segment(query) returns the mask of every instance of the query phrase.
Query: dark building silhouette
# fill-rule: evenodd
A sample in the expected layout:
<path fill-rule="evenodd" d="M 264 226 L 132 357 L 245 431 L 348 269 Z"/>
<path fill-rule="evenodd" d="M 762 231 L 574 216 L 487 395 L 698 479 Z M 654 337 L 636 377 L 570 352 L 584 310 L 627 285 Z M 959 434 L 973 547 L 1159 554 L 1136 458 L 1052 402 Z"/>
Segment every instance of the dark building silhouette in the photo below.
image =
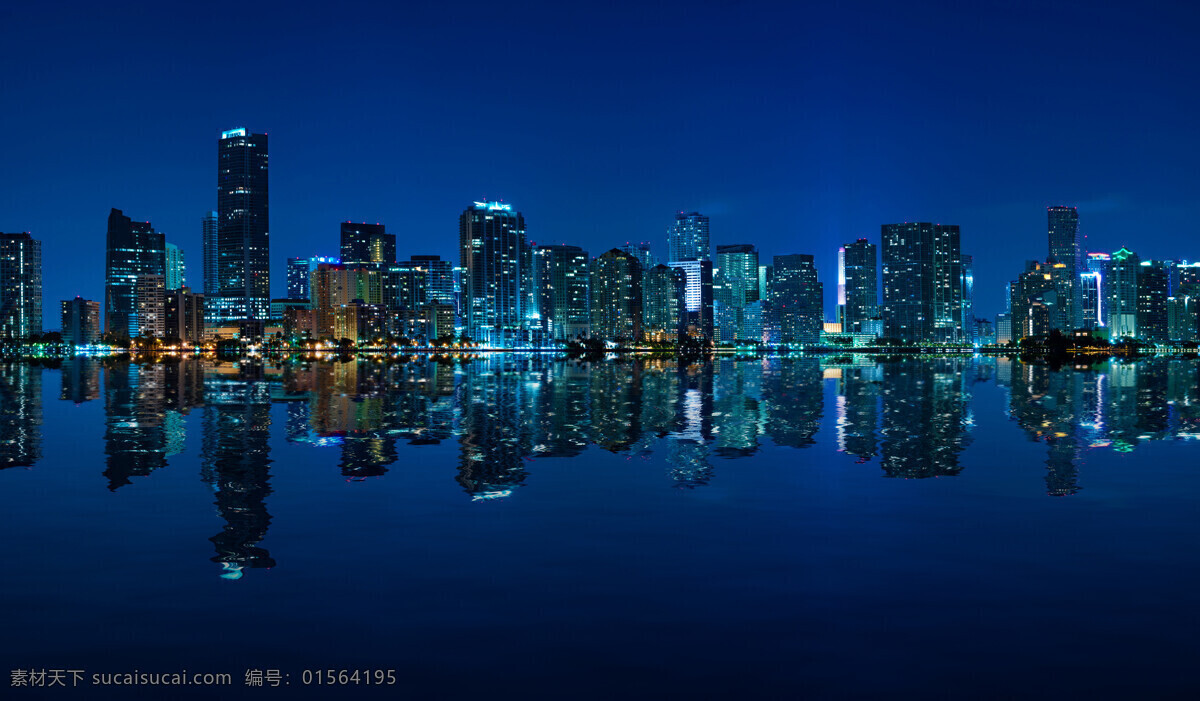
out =
<path fill-rule="evenodd" d="M 218 281 L 216 298 L 211 301 L 211 317 L 218 321 L 267 320 L 270 312 L 269 180 L 268 175 L 268 138 L 266 134 L 252 134 L 242 127 L 222 132 L 217 145 L 217 277 Z"/>
<path fill-rule="evenodd" d="M 112 209 L 109 216 L 106 243 L 106 276 L 104 325 L 106 332 L 129 337 L 136 337 L 140 332 L 137 313 L 137 287 L 139 280 L 147 276 L 165 276 L 165 240 L 163 234 L 156 232 L 149 222 L 135 222 L 116 209 Z"/>

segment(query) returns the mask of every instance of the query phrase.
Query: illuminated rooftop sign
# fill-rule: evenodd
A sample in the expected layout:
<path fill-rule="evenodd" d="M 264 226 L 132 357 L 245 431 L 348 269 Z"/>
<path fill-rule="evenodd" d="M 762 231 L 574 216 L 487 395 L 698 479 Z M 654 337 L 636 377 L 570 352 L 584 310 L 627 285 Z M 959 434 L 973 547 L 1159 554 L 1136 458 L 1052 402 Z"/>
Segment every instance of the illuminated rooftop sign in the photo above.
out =
<path fill-rule="evenodd" d="M 237 128 L 221 132 L 221 139 L 227 139 L 233 137 L 243 137 L 247 135 L 247 132 L 245 128 Z"/>
<path fill-rule="evenodd" d="M 481 202 L 477 201 L 473 203 L 476 209 L 484 209 L 490 211 L 500 211 L 511 212 L 513 207 L 509 204 L 494 201 L 490 202 Z"/>

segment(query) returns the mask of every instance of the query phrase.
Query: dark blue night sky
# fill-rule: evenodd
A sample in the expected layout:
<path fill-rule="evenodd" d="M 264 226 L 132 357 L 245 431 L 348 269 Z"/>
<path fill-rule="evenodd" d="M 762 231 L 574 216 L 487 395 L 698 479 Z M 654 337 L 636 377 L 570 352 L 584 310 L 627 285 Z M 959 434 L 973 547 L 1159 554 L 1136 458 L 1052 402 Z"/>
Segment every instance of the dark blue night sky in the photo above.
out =
<path fill-rule="evenodd" d="M 200 216 L 215 207 L 215 155 L 218 132 L 238 125 L 270 133 L 273 294 L 283 296 L 285 257 L 336 253 L 340 220 L 383 222 L 398 236 L 398 254 L 435 253 L 457 260 L 457 216 L 474 198 L 504 199 L 523 211 L 532 240 L 581 244 L 594 255 L 625 241 L 651 240 L 660 256 L 674 211 L 695 209 L 712 215 L 713 244 L 755 242 L 763 255 L 814 252 L 831 305 L 837 245 L 864 236 L 878 243 L 880 224 L 915 219 L 962 225 L 964 252 L 976 256 L 976 314 L 993 316 L 1024 259 L 1046 257 L 1045 205 L 1077 204 L 1087 250 L 1135 249 L 1143 258 L 1200 258 L 1199 159 L 1200 12 L 1187 4 L 1096 7 L 1094 3 L 1006 3 L 986 11 L 968 3 L 693 3 L 399 4 L 386 8 L 344 2 L 250 7 L 243 4 L 10 4 L 0 11 L 0 126 L 6 136 L 0 167 L 0 231 L 31 231 L 45 246 L 46 329 L 57 328 L 57 300 L 79 295 L 103 300 L 104 232 L 110 206 L 152 223 L 187 252 L 189 283 L 201 286 Z"/>

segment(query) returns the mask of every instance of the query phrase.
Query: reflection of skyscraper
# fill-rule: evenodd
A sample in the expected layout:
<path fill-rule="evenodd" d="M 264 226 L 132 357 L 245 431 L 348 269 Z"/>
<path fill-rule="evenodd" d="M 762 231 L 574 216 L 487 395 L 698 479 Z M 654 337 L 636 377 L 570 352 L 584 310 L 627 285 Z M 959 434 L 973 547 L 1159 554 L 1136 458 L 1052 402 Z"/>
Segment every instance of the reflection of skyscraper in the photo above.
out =
<path fill-rule="evenodd" d="M 32 466 L 41 458 L 42 392 L 42 367 L 27 363 L 0 363 L 0 469 Z"/>
<path fill-rule="evenodd" d="M 1067 496 L 1079 491 L 1077 464 L 1082 448 L 1079 437 L 1080 410 L 1083 402 L 1083 388 L 1090 383 L 1089 373 L 1079 372 L 1053 372 L 1048 366 L 1017 362 L 1013 370 L 1009 414 L 1025 431 L 1030 440 L 1045 442 L 1047 446 L 1047 473 L 1045 478 L 1048 494 L 1052 496 Z"/>
<path fill-rule="evenodd" d="M 62 370 L 62 387 L 59 399 L 79 404 L 96 399 L 100 396 L 100 361 L 82 356 L 75 356 L 64 362 Z"/>
<path fill-rule="evenodd" d="M 105 373 L 105 413 L 106 419 L 105 442 L 106 468 L 103 473 L 108 480 L 108 488 L 113 491 L 131 483 L 131 478 L 148 476 L 152 471 L 166 466 L 167 441 L 163 423 L 165 411 L 165 370 L 162 364 L 152 363 L 141 365 L 124 360 L 107 363 Z"/>
<path fill-rule="evenodd" d="M 713 420 L 715 441 L 712 454 L 722 458 L 734 458 L 751 456 L 758 451 L 758 437 L 763 429 L 764 420 L 761 384 L 762 376 L 762 361 L 748 361 L 723 358 L 713 362 L 716 366 L 713 378 Z"/>
<path fill-rule="evenodd" d="M 767 415 L 764 422 L 766 434 L 775 444 L 797 448 L 806 448 L 814 445 L 824 408 L 821 366 L 816 357 L 779 357 L 763 359 L 763 394 Z"/>
<path fill-rule="evenodd" d="M 217 553 L 211 560 L 222 565 L 222 578 L 239 579 L 247 568 L 273 567 L 276 561 L 258 544 L 265 538 L 271 519 L 264 501 L 271 492 L 269 484 L 269 435 L 271 420 L 269 387 L 250 373 L 236 379 L 209 377 L 208 382 L 208 404 L 205 408 L 203 419 L 202 475 L 214 490 L 218 514 L 225 523 L 221 532 L 211 538 Z"/>
<path fill-rule="evenodd" d="M 878 454 L 878 443 L 876 433 L 879 416 L 879 402 L 882 374 L 881 367 L 877 365 L 865 366 L 852 365 L 842 368 L 839 389 L 840 400 L 838 408 L 837 427 L 839 439 L 839 449 L 864 461 L 874 457 Z"/>
<path fill-rule="evenodd" d="M 890 363 L 884 366 L 881 433 L 882 437 L 881 467 L 888 477 L 919 478 L 956 475 L 963 469 L 957 458 L 971 440 L 968 432 L 970 396 L 965 387 L 964 373 L 967 361 L 956 359 L 931 359 Z"/>
<path fill-rule="evenodd" d="M 531 394 L 539 390 L 528 385 L 522 375 L 530 361 L 527 357 L 514 355 L 493 356 L 466 366 L 459 402 L 461 432 L 460 444 L 461 448 L 458 482 L 477 501 L 507 496 L 525 480 L 524 459 L 532 453 L 531 427 L 537 422 L 529 413 L 537 403 Z"/>

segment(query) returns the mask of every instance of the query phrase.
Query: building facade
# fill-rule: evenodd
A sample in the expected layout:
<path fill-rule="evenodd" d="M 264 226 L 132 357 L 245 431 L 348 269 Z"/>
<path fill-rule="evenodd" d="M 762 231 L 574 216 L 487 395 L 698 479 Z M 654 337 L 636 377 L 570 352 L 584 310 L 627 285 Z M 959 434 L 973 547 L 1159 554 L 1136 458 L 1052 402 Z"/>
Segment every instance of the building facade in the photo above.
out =
<path fill-rule="evenodd" d="M 843 322 L 845 331 L 851 333 L 865 333 L 868 321 L 879 318 L 878 285 L 878 248 L 863 237 L 844 246 L 844 300 L 845 309 Z M 840 285 L 843 276 L 839 276 Z"/>
<path fill-rule="evenodd" d="M 518 347 L 528 342 L 528 315 L 535 312 L 527 306 L 534 289 L 531 281 L 532 253 L 526 237 L 524 217 L 509 204 L 494 201 L 474 203 L 460 215 L 459 236 L 465 333 L 474 341 L 492 347 Z"/>
<path fill-rule="evenodd" d="M 591 336 L 609 340 L 637 341 L 642 339 L 642 273 L 640 264 L 635 257 L 619 249 L 614 248 L 601 255 L 593 262 L 591 277 Z"/>
<path fill-rule="evenodd" d="M 959 226 L 928 223 L 902 223 L 882 226 L 883 313 L 884 333 L 888 337 L 913 342 L 956 342 L 964 340 L 962 325 L 963 281 Z"/>
<path fill-rule="evenodd" d="M 242 127 L 221 133 L 217 146 L 217 295 L 222 299 L 212 306 L 219 318 L 214 321 L 264 320 L 269 319 L 270 288 L 268 137 L 264 134 L 252 134 Z"/>
<path fill-rule="evenodd" d="M 711 261 L 710 230 L 709 217 L 696 212 L 685 213 L 680 212 L 676 214 L 675 221 L 668 231 L 668 262 L 696 260 L 703 261 Z"/>
<path fill-rule="evenodd" d="M 772 267 L 774 272 L 771 287 L 770 311 L 775 318 L 763 324 L 778 330 L 768 335 L 778 336 L 778 343 L 786 345 L 814 345 L 819 342 L 824 322 L 823 297 L 823 284 L 819 282 L 814 257 L 806 254 L 775 255 Z"/>
<path fill-rule="evenodd" d="M 62 336 L 64 342 L 74 345 L 84 345 L 96 343 L 99 339 L 101 333 L 100 324 L 100 302 L 77 297 L 71 300 L 65 300 L 61 301 L 62 315 Z"/>
<path fill-rule="evenodd" d="M 112 209 L 109 216 L 106 243 L 106 275 L 104 328 L 107 332 L 131 338 L 139 335 L 137 287 L 139 278 L 147 275 L 165 278 L 165 244 L 164 235 L 155 231 L 150 222 L 133 221 L 119 210 Z"/>
<path fill-rule="evenodd" d="M 588 253 L 578 246 L 566 245 L 544 245 L 536 247 L 534 254 L 539 304 L 538 309 L 539 321 L 546 338 L 557 341 L 563 341 L 589 335 L 591 326 L 590 297 L 591 273 Z"/>

